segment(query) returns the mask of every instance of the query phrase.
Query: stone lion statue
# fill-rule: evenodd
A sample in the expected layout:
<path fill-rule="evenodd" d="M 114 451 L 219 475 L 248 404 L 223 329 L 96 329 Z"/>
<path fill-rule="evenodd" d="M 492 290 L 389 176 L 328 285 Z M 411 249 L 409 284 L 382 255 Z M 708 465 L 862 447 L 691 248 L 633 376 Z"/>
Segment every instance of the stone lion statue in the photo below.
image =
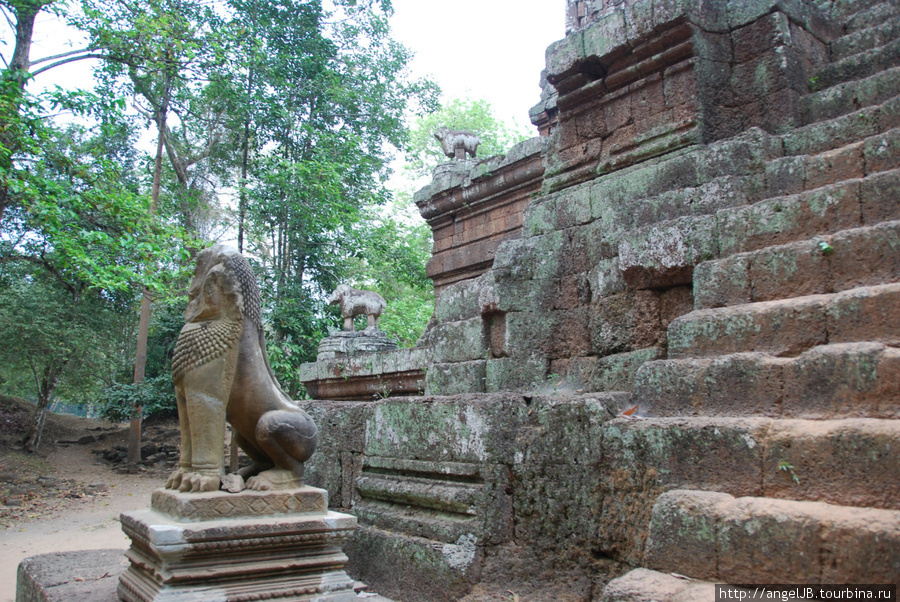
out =
<path fill-rule="evenodd" d="M 280 387 L 269 365 L 260 315 L 261 303 L 256 279 L 246 259 L 234 249 L 223 245 L 216 245 L 199 253 L 189 293 L 189 303 L 185 313 L 185 323 L 176 342 L 172 366 L 182 440 L 180 467 L 167 479 L 166 488 L 188 492 L 217 491 L 224 474 L 224 434 L 226 421 L 231 424 L 238 444 L 253 461 L 238 473 L 247 487 L 254 490 L 286 489 L 302 486 L 304 462 L 313 454 L 317 440 L 317 428 L 310 416 L 296 405 Z"/>
<path fill-rule="evenodd" d="M 466 153 L 473 158 L 476 156 L 477 149 L 481 142 L 480 138 L 471 131 L 451 130 L 446 127 L 440 127 L 433 134 L 436 139 L 440 142 L 443 153 L 451 159 L 457 158 L 457 149 L 461 150 L 460 158 L 464 158 Z"/>
<path fill-rule="evenodd" d="M 354 331 L 353 318 L 357 315 L 367 315 L 367 329 L 377 329 L 380 316 L 386 306 L 384 298 L 375 292 L 355 289 L 343 284 L 338 286 L 328 298 L 328 305 L 340 304 L 342 316 L 344 320 L 343 331 Z"/>

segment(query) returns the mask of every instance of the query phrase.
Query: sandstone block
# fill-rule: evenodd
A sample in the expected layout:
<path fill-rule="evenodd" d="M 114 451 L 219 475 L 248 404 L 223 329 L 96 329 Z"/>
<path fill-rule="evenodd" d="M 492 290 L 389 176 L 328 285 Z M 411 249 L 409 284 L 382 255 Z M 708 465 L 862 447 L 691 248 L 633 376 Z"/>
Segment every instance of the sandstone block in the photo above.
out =
<path fill-rule="evenodd" d="M 860 192 L 858 183 L 854 181 L 790 196 L 771 199 L 746 207 L 718 211 L 719 253 L 723 256 L 791 242 L 859 226 L 859 206 Z"/>
<path fill-rule="evenodd" d="M 788 245 L 769 248 L 749 255 L 748 273 L 751 285 L 751 300 L 754 302 L 827 293 L 831 292 L 828 256 L 824 254 L 818 244 L 814 240 Z"/>
<path fill-rule="evenodd" d="M 900 429 L 893 420 L 862 419 L 838 420 L 784 420 L 773 423 L 767 437 L 763 474 L 763 487 L 767 496 L 815 500 L 847 506 L 894 509 L 900 509 Z"/>
<path fill-rule="evenodd" d="M 665 573 L 650 570 L 642 568 L 637 568 L 622 576 L 609 582 L 603 592 L 601 602 L 649 602 L 665 600 L 672 602 L 701 602 L 715 598 L 715 584 L 707 582 L 688 580 Z"/>
<path fill-rule="evenodd" d="M 655 360 L 663 355 L 663 350 L 657 346 L 643 349 L 610 355 L 597 359 L 593 366 L 586 383 L 590 390 L 603 391 L 631 391 L 634 387 L 634 383 L 636 375 L 641 366 L 650 361 Z"/>
<path fill-rule="evenodd" d="M 700 310 L 673 320 L 668 329 L 669 357 L 673 359 L 755 351 L 785 356 L 796 355 L 813 346 L 826 343 L 827 337 L 825 309 L 830 297 L 823 295 L 766 302 L 748 306 Z"/>
<path fill-rule="evenodd" d="M 485 359 L 472 361 L 453 363 L 433 363 L 426 372 L 425 381 L 425 395 L 455 395 L 461 393 L 484 392 L 485 366 Z"/>
<path fill-rule="evenodd" d="M 900 222 L 894 221 L 880 224 L 871 228 L 859 228 L 837 233 L 831 237 L 830 244 L 835 251 L 828 255 L 834 291 L 838 291 L 865 285 L 876 285 L 900 280 L 900 263 L 895 260 L 900 249 Z"/>
<path fill-rule="evenodd" d="M 867 225 L 873 225 L 884 221 L 900 219 L 900 168 L 890 171 L 881 173 L 865 178 L 860 185 L 859 197 L 861 202 L 862 208 L 863 223 Z"/>
<path fill-rule="evenodd" d="M 780 500 L 756 498 L 742 498 L 722 507 L 717 531 L 718 579 L 728 583 L 791 583 L 816 581 L 822 569 L 819 554 L 819 530 L 823 526 L 819 513 L 809 514 L 799 503 Z"/>
<path fill-rule="evenodd" d="M 750 303 L 751 297 L 749 271 L 749 258 L 747 254 L 737 254 L 718 260 L 701 262 L 695 268 L 693 278 L 695 306 L 698 309 L 705 309 Z"/>
<path fill-rule="evenodd" d="M 888 418 L 895 417 L 900 409 L 900 356 L 896 351 L 879 343 L 848 343 L 814 347 L 784 366 L 784 395 L 782 407 L 785 416 L 809 418 L 833 418 L 843 416 L 862 416 Z"/>
<path fill-rule="evenodd" d="M 697 216 L 673 220 L 626 233 L 619 241 L 619 263 L 625 279 L 631 287 L 640 288 L 661 287 L 690 282 L 695 264 L 717 257 L 717 243 L 716 220 L 713 216 Z"/>
<path fill-rule="evenodd" d="M 716 568 L 717 558 L 717 531 L 719 518 L 725 507 L 733 501 L 733 497 L 723 493 L 699 491 L 671 490 L 658 497 L 653 508 L 645 559 L 646 567 L 660 571 L 687 574 L 694 578 L 715 580 L 718 576 Z"/>
<path fill-rule="evenodd" d="M 591 346 L 592 354 L 602 356 L 655 346 L 664 335 L 660 314 L 660 295 L 654 291 L 644 290 L 636 290 L 612 295 L 601 299 L 590 307 L 590 330 L 592 339 Z"/>
<path fill-rule="evenodd" d="M 900 344 L 900 284 L 896 283 L 853 289 L 836 294 L 829 304 L 827 313 L 829 341 L 835 343 L 861 341 L 877 341 L 892 345 Z"/>
<path fill-rule="evenodd" d="M 607 423 L 603 433 L 603 461 L 610 467 L 611 475 L 617 470 L 631 471 L 637 474 L 652 467 L 658 484 L 665 488 L 693 488 L 723 491 L 736 495 L 761 495 L 761 461 L 766 429 L 771 421 L 763 418 L 657 418 L 635 419 L 623 417 Z"/>

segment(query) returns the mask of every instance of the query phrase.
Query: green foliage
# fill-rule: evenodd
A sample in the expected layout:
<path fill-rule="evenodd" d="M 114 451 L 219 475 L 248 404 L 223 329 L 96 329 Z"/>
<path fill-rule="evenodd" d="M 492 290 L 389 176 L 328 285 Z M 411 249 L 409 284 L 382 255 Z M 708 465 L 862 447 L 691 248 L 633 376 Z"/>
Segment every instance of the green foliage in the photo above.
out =
<path fill-rule="evenodd" d="M 352 287 L 376 290 L 386 299 L 387 307 L 380 318 L 379 327 L 403 347 L 414 346 L 431 317 L 434 307 L 433 282 L 426 276 L 425 265 L 430 257 L 432 244 L 430 228 L 420 219 L 416 222 L 410 222 L 395 213 L 383 216 L 371 215 L 358 232 L 358 251 L 355 255 L 348 276 Z"/>
<path fill-rule="evenodd" d="M 172 266 L 174 260 L 185 256 L 184 247 L 190 242 L 179 230 L 150 214 L 148 198 L 140 192 L 138 179 L 130 169 L 137 169 L 132 147 L 132 134 L 117 103 L 106 103 L 102 98 L 85 93 L 65 94 L 57 92 L 41 98 L 21 97 L 21 117 L 28 125 L 8 170 L 0 174 L 8 191 L 10 202 L 0 221 L 0 261 L 38 263 L 70 287 L 84 285 L 108 291 L 126 291 L 140 281 L 155 290 L 165 290 L 173 270 L 159 270 L 160 261 Z M 97 120 L 92 127 L 77 125 L 56 128 L 46 117 L 48 112 L 63 110 Z M 87 114 L 80 111 L 89 104 Z"/>
<path fill-rule="evenodd" d="M 405 168 L 415 178 L 429 175 L 436 165 L 449 160 L 443 153 L 439 143 L 434 137 L 434 131 L 443 126 L 453 130 L 467 130 L 476 133 L 482 141 L 478 149 L 478 157 L 483 158 L 500 154 L 506 154 L 512 146 L 531 137 L 533 134 L 523 127 L 504 122 L 496 117 L 492 108 L 487 101 L 474 99 L 451 99 L 436 111 L 416 119 L 411 127 L 409 144 L 406 152 L 407 164 Z"/>
<path fill-rule="evenodd" d="M 129 319 L 128 307 L 115 298 L 90 289 L 70 290 L 45 271 L 15 264 L 6 264 L 0 274 L 0 381 L 7 392 L 37 399 L 39 407 L 46 407 L 56 394 L 64 394 L 71 401 L 88 401 L 101 384 L 103 375 L 116 372 L 119 367 L 118 347 L 122 342 L 120 335 Z"/>
<path fill-rule="evenodd" d="M 143 418 L 156 415 L 163 416 L 174 416 L 177 412 L 176 402 L 171 377 L 167 375 L 147 379 L 141 383 L 134 383 L 114 384 L 103 389 L 99 397 L 100 407 L 100 413 L 103 418 L 119 422 L 126 421 L 131 418 L 132 408 L 140 407 Z"/>

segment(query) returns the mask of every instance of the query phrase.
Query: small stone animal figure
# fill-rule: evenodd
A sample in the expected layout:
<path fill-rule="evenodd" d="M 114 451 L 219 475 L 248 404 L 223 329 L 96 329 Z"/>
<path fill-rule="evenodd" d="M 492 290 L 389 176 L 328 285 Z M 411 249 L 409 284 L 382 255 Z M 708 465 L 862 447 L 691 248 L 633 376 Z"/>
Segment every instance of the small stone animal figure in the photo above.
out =
<path fill-rule="evenodd" d="M 224 477 L 224 439 L 226 419 L 232 426 L 237 443 L 252 460 L 252 464 L 240 470 L 239 489 L 247 478 L 246 487 L 257 490 L 286 489 L 302 486 L 305 461 L 313 454 L 317 440 L 317 428 L 310 416 L 296 405 L 280 387 L 269 365 L 260 314 L 261 302 L 256 279 L 247 261 L 237 250 L 223 245 L 216 245 L 199 253 L 189 293 L 184 325 L 176 342 L 172 366 L 182 443 L 180 466 L 167 480 L 166 488 L 187 492 L 216 491 Z"/>
<path fill-rule="evenodd" d="M 457 149 L 462 150 L 460 158 L 464 158 L 467 152 L 473 159 L 476 155 L 477 149 L 481 142 L 479 137 L 474 133 L 467 131 L 451 130 L 445 127 L 440 127 L 434 132 L 434 136 L 441 144 L 442 150 L 446 156 L 452 159 L 457 157 Z"/>
<path fill-rule="evenodd" d="M 354 331 L 353 318 L 357 315 L 366 315 L 368 323 L 367 329 L 377 329 L 379 317 L 386 306 L 385 299 L 375 292 L 354 289 L 346 285 L 339 285 L 328 298 L 329 305 L 340 304 L 342 316 L 344 320 L 343 331 Z"/>

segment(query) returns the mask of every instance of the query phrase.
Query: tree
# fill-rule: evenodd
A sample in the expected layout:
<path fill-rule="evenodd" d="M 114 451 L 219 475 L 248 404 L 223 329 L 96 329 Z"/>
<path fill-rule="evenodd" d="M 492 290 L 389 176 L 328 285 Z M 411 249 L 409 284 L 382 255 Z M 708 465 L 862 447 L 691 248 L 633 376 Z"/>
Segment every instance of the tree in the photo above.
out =
<path fill-rule="evenodd" d="M 116 330 L 115 325 L 125 319 L 122 305 L 117 305 L 113 299 L 105 298 L 95 289 L 65 287 L 59 280 L 42 269 L 15 264 L 4 267 L 0 277 L 0 369 L 6 388 L 18 392 L 32 392 L 36 401 L 36 409 L 24 439 L 26 450 L 35 452 L 40 445 L 47 409 L 59 391 L 75 394 L 98 388 L 102 381 L 96 377 L 117 361 L 116 340 L 108 335 Z M 31 385 L 23 377 L 27 373 Z"/>
<path fill-rule="evenodd" d="M 490 104 L 486 100 L 470 99 L 451 99 L 435 111 L 416 119 L 410 129 L 410 139 L 406 154 L 407 163 L 404 168 L 413 179 L 429 176 L 436 165 L 450 160 L 443 154 L 438 141 L 432 135 L 441 126 L 456 130 L 467 130 L 475 133 L 481 138 L 481 144 L 478 149 L 478 156 L 482 158 L 507 153 L 514 144 L 530 138 L 533 134 L 521 126 L 504 122 L 496 117 Z"/>
<path fill-rule="evenodd" d="M 410 53 L 389 38 L 388 2 L 341 0 L 328 12 L 320 1 L 232 0 L 232 30 L 243 33 L 236 68 L 241 75 L 231 93 L 238 118 L 231 121 L 231 138 L 238 141 L 241 242 L 256 257 L 263 280 L 263 295 L 270 315 L 272 364 L 283 384 L 290 392 L 293 368 L 315 356 L 315 347 L 335 318 L 322 308 L 325 295 L 344 277 L 356 251 L 364 206 L 383 203 L 390 196 L 384 185 L 391 156 L 386 149 L 405 145 L 404 112 L 411 105 L 432 107 L 437 89 L 426 81 L 409 81 L 405 72 Z"/>

